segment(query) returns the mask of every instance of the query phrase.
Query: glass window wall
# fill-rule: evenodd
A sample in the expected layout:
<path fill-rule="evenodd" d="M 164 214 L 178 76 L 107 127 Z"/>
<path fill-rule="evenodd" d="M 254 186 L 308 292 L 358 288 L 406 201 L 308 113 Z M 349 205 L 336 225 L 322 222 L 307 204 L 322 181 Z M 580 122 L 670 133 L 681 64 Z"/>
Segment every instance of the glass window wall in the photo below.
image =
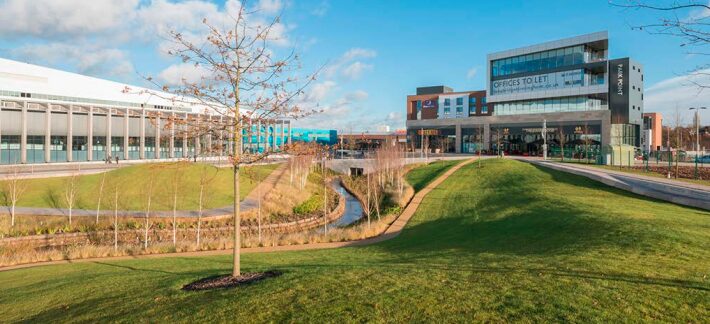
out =
<path fill-rule="evenodd" d="M 583 64 L 585 61 L 585 49 L 584 45 L 578 45 L 576 46 L 551 50 L 513 57 L 491 61 L 492 70 L 491 72 L 493 77 L 503 76 L 522 73 L 534 72 L 547 69 Z M 594 56 L 597 61 L 599 58 L 599 53 Z M 586 57 L 591 58 L 588 53 Z"/>
<path fill-rule="evenodd" d="M 512 102 L 495 104 L 494 115 L 501 115 L 534 114 L 543 113 L 564 112 L 585 111 L 600 110 L 607 109 L 606 103 L 602 99 L 590 98 L 583 96 L 569 97 Z"/>

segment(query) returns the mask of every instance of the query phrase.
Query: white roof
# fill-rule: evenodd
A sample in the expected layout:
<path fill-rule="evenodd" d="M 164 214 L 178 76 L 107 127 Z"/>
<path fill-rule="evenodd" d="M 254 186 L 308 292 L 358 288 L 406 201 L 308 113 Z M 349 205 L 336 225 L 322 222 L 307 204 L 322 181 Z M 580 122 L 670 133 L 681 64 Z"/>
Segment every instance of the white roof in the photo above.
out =
<path fill-rule="evenodd" d="M 172 98 L 176 96 L 164 92 L 149 90 L 153 93 L 160 94 L 158 96 L 147 93 L 138 93 L 149 89 L 59 70 L 21 62 L 0 58 L 0 90 L 23 92 L 39 94 L 101 100 L 141 104 L 180 107 L 196 112 L 200 109 L 196 105 L 191 107 L 183 102 L 174 102 L 165 98 Z M 123 93 L 126 87 L 132 90 L 128 93 Z"/>

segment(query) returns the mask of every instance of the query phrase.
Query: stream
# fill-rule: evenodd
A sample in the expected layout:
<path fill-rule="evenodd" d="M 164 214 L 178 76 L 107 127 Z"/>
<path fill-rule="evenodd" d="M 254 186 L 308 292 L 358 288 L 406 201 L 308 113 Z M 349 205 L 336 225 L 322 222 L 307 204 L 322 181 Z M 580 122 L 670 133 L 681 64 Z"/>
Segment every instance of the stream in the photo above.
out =
<path fill-rule="evenodd" d="M 332 188 L 345 197 L 345 209 L 343 215 L 329 225 L 336 227 L 345 227 L 350 225 L 356 222 L 363 217 L 363 210 L 361 205 L 359 201 L 343 187 L 338 179 L 334 179 L 331 183 Z"/>

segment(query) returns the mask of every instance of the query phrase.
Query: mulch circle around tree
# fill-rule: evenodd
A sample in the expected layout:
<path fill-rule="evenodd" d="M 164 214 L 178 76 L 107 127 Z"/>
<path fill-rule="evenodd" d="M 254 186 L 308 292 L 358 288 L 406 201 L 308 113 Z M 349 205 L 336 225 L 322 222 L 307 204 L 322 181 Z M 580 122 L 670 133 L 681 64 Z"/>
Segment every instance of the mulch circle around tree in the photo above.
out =
<path fill-rule="evenodd" d="M 229 275 L 223 275 L 204 278 L 188 284 L 182 287 L 182 290 L 189 291 L 195 291 L 215 289 L 231 288 L 245 285 L 257 282 L 269 278 L 280 276 L 283 272 L 276 270 L 269 270 L 271 271 L 262 272 L 244 273 L 240 276 L 236 277 Z"/>

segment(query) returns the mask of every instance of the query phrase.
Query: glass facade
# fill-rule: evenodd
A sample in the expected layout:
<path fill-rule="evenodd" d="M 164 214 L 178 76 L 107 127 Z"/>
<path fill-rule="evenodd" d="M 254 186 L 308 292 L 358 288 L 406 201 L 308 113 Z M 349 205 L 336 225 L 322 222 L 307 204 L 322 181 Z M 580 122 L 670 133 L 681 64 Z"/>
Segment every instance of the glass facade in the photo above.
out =
<path fill-rule="evenodd" d="M 508 115 L 529 114 L 582 111 L 601 110 L 607 109 L 606 102 L 601 99 L 592 98 L 584 96 L 576 96 L 572 97 L 554 98 L 524 101 L 510 102 L 495 104 L 494 115 Z"/>
<path fill-rule="evenodd" d="M 524 55 L 516 56 L 498 60 L 491 61 L 491 73 L 493 77 L 506 76 L 521 73 L 526 73 L 568 66 L 576 65 L 585 63 L 585 56 L 589 58 L 595 57 L 591 51 L 585 55 L 585 49 L 584 45 L 578 45 L 576 46 L 562 48 Z"/>

